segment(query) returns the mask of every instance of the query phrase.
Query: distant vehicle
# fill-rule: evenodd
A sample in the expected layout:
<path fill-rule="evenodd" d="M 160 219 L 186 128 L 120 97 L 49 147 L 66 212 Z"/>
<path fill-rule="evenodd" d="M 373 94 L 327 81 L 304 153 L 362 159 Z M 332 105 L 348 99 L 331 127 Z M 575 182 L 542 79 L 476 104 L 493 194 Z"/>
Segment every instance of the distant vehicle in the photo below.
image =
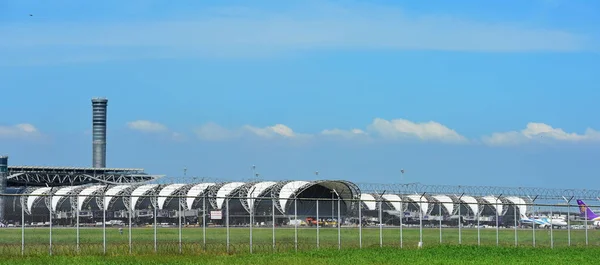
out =
<path fill-rule="evenodd" d="M 307 224 L 309 225 L 307 226 L 316 226 L 318 224 L 319 226 L 323 226 L 324 224 L 325 223 L 321 220 L 318 221 L 315 217 L 308 217 L 305 219 Z"/>

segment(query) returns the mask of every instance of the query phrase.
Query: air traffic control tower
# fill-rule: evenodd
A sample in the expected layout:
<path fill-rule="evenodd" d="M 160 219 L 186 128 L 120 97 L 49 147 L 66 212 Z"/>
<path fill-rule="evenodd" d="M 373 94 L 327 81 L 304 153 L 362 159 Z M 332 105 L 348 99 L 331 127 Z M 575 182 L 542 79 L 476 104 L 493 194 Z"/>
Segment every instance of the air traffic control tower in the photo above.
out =
<path fill-rule="evenodd" d="M 106 136 L 107 114 L 107 104 L 108 100 L 105 98 L 92 98 L 93 132 L 93 159 L 92 166 L 95 168 L 106 168 Z"/>
<path fill-rule="evenodd" d="M 0 194 L 5 194 L 6 192 L 7 185 L 8 171 L 8 156 L 0 156 Z M 4 196 L 0 196 L 0 222 L 3 222 L 5 219 L 5 200 Z"/>

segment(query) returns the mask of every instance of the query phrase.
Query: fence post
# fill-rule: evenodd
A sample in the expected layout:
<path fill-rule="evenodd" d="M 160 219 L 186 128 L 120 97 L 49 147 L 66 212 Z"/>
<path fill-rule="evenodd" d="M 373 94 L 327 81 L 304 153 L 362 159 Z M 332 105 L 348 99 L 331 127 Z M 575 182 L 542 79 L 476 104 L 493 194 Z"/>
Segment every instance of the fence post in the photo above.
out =
<path fill-rule="evenodd" d="M 568 238 L 568 246 L 571 246 L 571 236 L 570 219 L 570 201 L 574 198 L 573 196 L 569 199 L 567 200 L 563 195 L 563 199 L 567 202 L 567 209 L 568 207 L 567 215 L 567 220 Z"/>
<path fill-rule="evenodd" d="M 272 199 L 272 247 L 274 253 L 275 251 L 276 246 L 275 229 L 275 199 Z M 285 212 L 285 205 L 283 205 L 284 210 Z"/>
<path fill-rule="evenodd" d="M 358 206 L 358 212 L 359 224 L 358 222 L 359 228 L 359 248 L 362 248 L 362 209 L 362 203 L 359 197 Z"/>
<path fill-rule="evenodd" d="M 514 221 L 514 231 L 515 243 L 515 247 L 518 246 L 518 237 L 517 220 L 517 205 L 515 204 L 513 205 Z"/>
<path fill-rule="evenodd" d="M 295 241 L 295 250 L 297 253 L 298 247 L 298 225 L 297 208 L 297 196 L 294 200 L 294 212 L 295 220 L 294 224 L 295 236 L 294 243 Z"/>
<path fill-rule="evenodd" d="M 382 218 L 383 220 L 382 211 L 382 200 L 380 197 L 379 206 L 379 238 L 380 248 L 384 247 L 383 246 L 383 225 Z"/>
<path fill-rule="evenodd" d="M 249 250 L 251 255 L 253 252 L 253 233 L 254 213 L 254 207 L 255 199 L 251 197 L 254 190 L 253 190 L 249 193 L 248 193 L 251 198 L 250 197 L 251 204 L 249 204 L 249 210 L 250 218 L 249 216 L 250 222 L 249 220 L 250 224 L 249 229 L 250 229 L 249 234 Z"/>
<path fill-rule="evenodd" d="M 424 216 L 422 205 L 423 199 L 422 199 L 425 195 L 426 194 L 425 192 L 420 196 L 419 201 L 419 220 L 420 226 L 419 235 L 419 242 L 418 246 L 419 248 L 423 246 L 423 214 Z"/>
<path fill-rule="evenodd" d="M 532 232 L 533 230 L 532 239 L 532 244 L 534 248 L 536 246 L 536 242 L 535 225 L 535 200 L 536 200 L 538 196 L 536 195 L 532 200 L 532 207 L 533 211 L 532 211 L 534 214 L 532 222 Z"/>
<path fill-rule="evenodd" d="M 129 253 L 132 254 L 132 216 L 134 211 L 132 201 L 130 196 L 129 201 L 129 217 L 128 215 L 129 223 L 128 239 L 129 247 Z"/>
<path fill-rule="evenodd" d="M 156 196 L 154 202 L 152 202 L 154 209 L 154 215 L 153 213 L 154 221 L 154 252 L 157 253 L 157 199 Z"/>
<path fill-rule="evenodd" d="M 106 254 L 106 209 L 108 206 L 106 205 L 105 196 L 105 192 L 103 192 L 103 202 L 102 206 L 103 218 L 103 254 Z"/>
<path fill-rule="evenodd" d="M 227 249 L 227 253 L 230 253 L 230 238 L 229 217 L 230 213 L 229 204 L 229 200 L 230 199 L 226 198 L 226 231 Z"/>
<path fill-rule="evenodd" d="M 178 212 L 179 232 L 179 252 L 181 255 L 182 251 L 182 217 L 181 219 L 182 211 L 182 204 L 181 206 L 182 199 L 181 194 L 179 194 L 178 201 Z"/>
<path fill-rule="evenodd" d="M 477 234 L 478 246 L 482 245 L 481 244 L 481 240 L 480 229 L 481 229 L 480 222 L 480 216 L 481 210 L 479 208 L 479 203 L 477 203 Z M 460 210 L 460 205 L 459 208 Z"/>
<path fill-rule="evenodd" d="M 496 198 L 496 232 L 496 245 L 499 246 L 499 214 L 498 210 L 500 197 L 503 195 L 501 194 L 497 197 Z"/>
<path fill-rule="evenodd" d="M 319 232 L 319 221 L 320 223 L 319 214 L 319 201 L 317 198 L 316 205 L 316 239 L 317 249 L 321 248 L 320 247 Z"/>
<path fill-rule="evenodd" d="M 339 194 L 338 195 L 336 191 L 336 193 L 338 197 L 337 203 L 338 207 L 338 222 L 337 220 L 338 228 L 338 250 L 342 249 L 341 248 L 341 207 L 340 209 L 341 204 L 340 202 L 341 200 Z"/>
<path fill-rule="evenodd" d="M 404 215 L 403 204 L 403 200 L 401 196 L 400 199 L 400 212 L 401 210 L 400 217 L 400 248 L 403 248 L 403 219 Z"/>
<path fill-rule="evenodd" d="M 439 235 L 440 245 L 442 242 L 442 216 L 441 212 L 442 213 L 441 209 L 442 205 L 440 204 L 438 205 L 439 223 Z"/>
<path fill-rule="evenodd" d="M 202 215 L 203 223 L 203 250 L 206 251 L 206 190 L 204 191 L 203 202 L 203 211 L 202 209 L 203 217 Z"/>
<path fill-rule="evenodd" d="M 464 193 L 462 193 L 458 198 L 458 206 L 459 204 L 458 211 L 458 221 L 459 239 L 459 244 L 462 244 L 462 223 L 461 206 L 462 206 L 461 203 L 462 198 L 464 195 Z"/>
<path fill-rule="evenodd" d="M 52 235 L 53 217 L 53 210 L 51 205 L 51 203 L 49 208 L 48 206 L 49 212 L 49 250 L 49 255 L 52 256 Z M 50 195 L 50 202 L 52 199 L 52 195 Z M 50 190 L 51 194 L 53 193 L 52 189 Z"/>
<path fill-rule="evenodd" d="M 553 233 L 553 211 L 551 208 L 550 213 L 550 236 L 551 244 L 551 248 L 554 248 Z"/>
<path fill-rule="evenodd" d="M 79 195 L 77 195 L 76 198 L 77 203 L 76 206 L 76 247 L 76 252 L 79 253 L 80 251 L 80 217 L 79 208 L 80 210 L 79 201 Z"/>
<path fill-rule="evenodd" d="M 587 247 L 588 245 L 588 216 L 587 212 L 588 212 L 586 208 L 585 215 L 585 241 Z M 587 209 L 587 206 L 586 207 Z"/>
<path fill-rule="evenodd" d="M 24 256 L 25 250 L 25 210 L 24 211 L 25 205 L 25 198 L 23 195 L 20 197 L 21 201 L 21 252 L 22 256 Z"/>

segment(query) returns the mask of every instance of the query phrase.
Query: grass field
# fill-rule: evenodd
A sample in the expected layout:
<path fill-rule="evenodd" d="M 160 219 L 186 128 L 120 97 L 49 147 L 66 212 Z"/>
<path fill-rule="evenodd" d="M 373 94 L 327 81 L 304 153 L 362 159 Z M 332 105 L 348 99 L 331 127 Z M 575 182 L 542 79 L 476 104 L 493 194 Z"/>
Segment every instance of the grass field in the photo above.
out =
<path fill-rule="evenodd" d="M 80 233 L 80 253 L 76 247 L 76 231 L 72 228 L 53 228 L 53 257 L 49 257 L 49 228 L 27 228 L 25 232 L 25 257 L 21 257 L 21 229 L 0 229 L 0 256 L 7 257 L 2 262 L 34 263 L 91 264 L 102 261 L 131 264 L 142 262 L 160 264 L 173 260 L 180 264 L 248 264 L 271 263 L 286 264 L 311 263 L 315 260 L 324 264 L 399 264 L 391 261 L 409 259 L 411 264 L 457 264 L 469 260 L 468 264 L 490 264 L 499 254 L 504 262 L 527 264 L 543 252 L 545 260 L 559 263 L 576 261 L 582 256 L 580 250 L 585 249 L 586 256 L 593 251 L 600 253 L 600 231 L 588 230 L 589 247 L 585 247 L 585 230 L 571 230 L 571 247 L 567 249 L 568 243 L 567 230 L 554 230 L 552 236 L 556 249 L 549 249 L 551 236 L 550 230 L 536 230 L 536 249 L 532 248 L 532 229 L 521 229 L 517 230 L 519 248 L 514 248 L 515 232 L 511 229 L 500 229 L 498 238 L 501 247 L 496 247 L 496 229 L 481 229 L 481 247 L 477 247 L 477 229 L 469 228 L 462 229 L 462 246 L 458 246 L 458 228 L 444 228 L 442 232 L 443 243 L 439 244 L 439 229 L 426 227 L 423 231 L 424 249 L 416 249 L 419 239 L 419 228 L 403 228 L 403 249 L 400 249 L 400 231 L 398 227 L 383 228 L 383 248 L 379 248 L 379 228 L 365 228 L 362 235 L 363 249 L 359 250 L 359 228 L 341 228 L 341 252 L 338 248 L 338 231 L 334 228 L 320 228 L 320 249 L 317 250 L 316 228 L 298 228 L 298 254 L 295 253 L 294 228 L 276 228 L 276 249 L 272 247 L 272 230 L 268 228 L 255 228 L 253 232 L 253 254 L 249 255 L 249 228 L 231 228 L 229 250 L 227 255 L 226 228 L 207 228 L 205 248 L 202 228 L 184 228 L 182 235 L 182 254 L 179 254 L 178 228 L 158 228 L 157 239 L 157 256 L 154 252 L 154 232 L 152 228 L 132 228 L 133 256 L 129 255 L 128 232 L 126 227 L 120 235 L 117 228 L 107 228 L 107 256 L 102 256 L 103 248 L 102 228 L 81 228 Z"/>
<path fill-rule="evenodd" d="M 416 265 L 425 264 L 429 265 L 438 264 L 476 264 L 480 265 L 499 264 L 581 264 L 589 261 L 600 254 L 600 248 L 586 248 L 582 247 L 560 248 L 551 249 L 547 248 L 480 246 L 448 246 L 440 246 L 426 247 L 422 249 L 374 248 L 331 250 L 313 250 L 295 253 L 291 252 L 268 254 L 264 253 L 258 254 L 210 255 L 202 253 L 181 255 L 177 254 L 118 256 L 102 256 L 94 255 L 72 256 L 45 256 L 11 257 L 0 259 L 0 264 L 59 264 L 63 265 L 74 264 L 209 264 L 213 265 L 228 264 L 275 264 L 279 265 L 294 264 L 338 264 L 342 265 L 357 264 L 407 264 Z"/>

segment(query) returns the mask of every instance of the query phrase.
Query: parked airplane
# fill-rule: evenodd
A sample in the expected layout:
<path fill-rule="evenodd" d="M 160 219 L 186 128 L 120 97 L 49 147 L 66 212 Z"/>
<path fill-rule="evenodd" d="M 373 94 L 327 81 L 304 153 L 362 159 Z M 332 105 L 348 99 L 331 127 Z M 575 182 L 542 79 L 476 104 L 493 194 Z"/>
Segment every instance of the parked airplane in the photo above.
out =
<path fill-rule="evenodd" d="M 577 200 L 577 202 L 579 206 L 580 212 L 580 216 L 585 218 L 586 216 L 588 221 L 593 221 L 593 225 L 596 226 L 600 226 L 600 216 L 596 215 L 582 200 Z M 586 214 L 587 212 L 587 216 Z"/>
<path fill-rule="evenodd" d="M 566 221 L 564 219 L 560 218 L 536 217 L 530 218 L 526 216 L 523 214 L 521 214 L 521 223 L 526 225 L 530 225 L 534 224 L 540 227 L 541 228 L 549 227 L 551 225 L 555 227 L 559 227 L 566 226 L 568 225 Z"/>

